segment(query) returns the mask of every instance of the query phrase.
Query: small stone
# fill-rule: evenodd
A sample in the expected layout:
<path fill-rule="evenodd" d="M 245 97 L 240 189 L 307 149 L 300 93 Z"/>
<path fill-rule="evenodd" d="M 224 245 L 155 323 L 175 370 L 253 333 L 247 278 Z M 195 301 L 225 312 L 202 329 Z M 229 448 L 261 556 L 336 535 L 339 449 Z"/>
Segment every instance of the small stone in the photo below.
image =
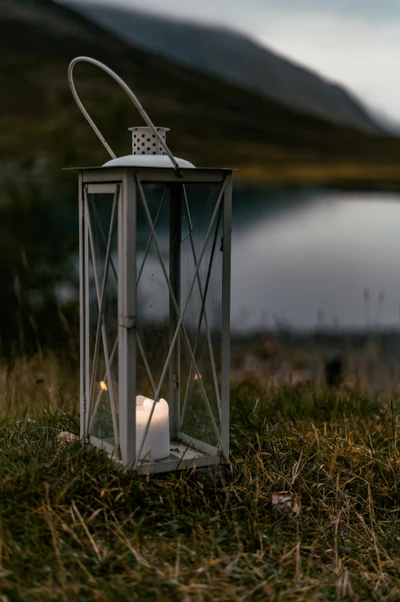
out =
<path fill-rule="evenodd" d="M 79 440 L 79 437 L 70 432 L 66 431 L 63 431 L 58 434 L 56 438 L 57 442 L 62 443 L 71 443 L 75 442 Z"/>

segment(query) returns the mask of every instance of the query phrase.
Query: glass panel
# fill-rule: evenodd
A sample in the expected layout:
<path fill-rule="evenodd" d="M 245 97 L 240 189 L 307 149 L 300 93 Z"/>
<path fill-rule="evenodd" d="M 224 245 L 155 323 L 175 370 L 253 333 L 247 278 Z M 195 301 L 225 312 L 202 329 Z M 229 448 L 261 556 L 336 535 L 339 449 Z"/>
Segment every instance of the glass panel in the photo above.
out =
<path fill-rule="evenodd" d="M 169 218 L 170 190 L 164 185 L 144 185 L 143 189 L 149 214 L 156 234 L 157 244 L 152 235 L 151 226 L 142 199 L 138 198 L 137 215 L 137 333 L 139 337 L 137 355 L 137 394 L 153 398 L 167 357 L 169 346 L 169 291 L 167 282 L 158 253 L 158 248 L 162 258 L 167 275 L 169 275 Z M 168 379 L 166 378 L 160 393 L 160 397 L 168 398 Z"/>
<path fill-rule="evenodd" d="M 186 196 L 182 206 L 181 281 L 181 305 L 185 303 L 197 264 L 201 261 L 198 276 L 189 298 L 189 303 L 183 321 L 197 364 L 198 373 L 186 345 L 182 340 L 181 347 L 181 393 L 182 419 L 181 430 L 188 435 L 211 445 L 218 445 L 218 439 L 212 424 L 205 396 L 207 397 L 216 425 L 220 429 L 219 407 L 220 393 L 221 312 L 222 256 L 221 250 L 222 240 L 222 217 L 219 211 L 213 223 L 207 242 L 206 237 L 218 199 L 221 187 L 206 185 L 185 186 Z M 202 257 L 203 246 L 206 241 L 206 246 Z"/>
<path fill-rule="evenodd" d="M 117 346 L 118 324 L 117 272 L 118 264 L 118 218 L 117 203 L 114 204 L 115 194 L 87 194 L 89 237 L 89 332 L 91 398 L 90 399 L 89 433 L 114 446 L 118 437 L 118 361 Z"/>
<path fill-rule="evenodd" d="M 137 333 L 138 337 L 137 370 L 137 394 L 154 398 L 155 391 L 169 403 L 170 427 L 173 434 L 181 430 L 188 435 L 211 445 L 219 444 L 216 429 L 220 430 L 220 368 L 222 257 L 221 249 L 222 227 L 221 210 L 216 215 L 207 239 L 207 234 L 213 218 L 221 186 L 165 184 L 144 186 L 145 204 L 139 196 L 137 211 Z M 176 326 L 187 303 L 179 335 L 175 338 Z M 201 262 L 197 278 L 194 273 L 201 257 Z M 171 346 L 174 337 L 176 341 L 172 351 Z M 160 384 L 163 371 L 164 377 Z"/>

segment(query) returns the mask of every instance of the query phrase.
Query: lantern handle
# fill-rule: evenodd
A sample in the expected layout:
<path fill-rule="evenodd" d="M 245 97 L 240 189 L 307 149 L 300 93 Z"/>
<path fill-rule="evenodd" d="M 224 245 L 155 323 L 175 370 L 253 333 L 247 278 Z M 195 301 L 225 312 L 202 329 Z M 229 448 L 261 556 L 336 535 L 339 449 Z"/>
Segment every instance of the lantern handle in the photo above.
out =
<path fill-rule="evenodd" d="M 95 65 L 104 71 L 114 79 L 126 93 L 138 110 L 140 114 L 165 151 L 178 174 L 181 175 L 181 170 L 176 160 L 172 154 L 166 143 L 160 135 L 136 96 L 124 81 L 112 70 L 104 64 L 97 60 L 90 57 L 80 56 L 72 60 L 68 68 L 68 82 L 73 96 L 80 110 L 112 158 L 116 158 L 115 154 L 88 113 L 78 95 L 73 78 L 73 69 L 78 62 L 86 62 Z"/>

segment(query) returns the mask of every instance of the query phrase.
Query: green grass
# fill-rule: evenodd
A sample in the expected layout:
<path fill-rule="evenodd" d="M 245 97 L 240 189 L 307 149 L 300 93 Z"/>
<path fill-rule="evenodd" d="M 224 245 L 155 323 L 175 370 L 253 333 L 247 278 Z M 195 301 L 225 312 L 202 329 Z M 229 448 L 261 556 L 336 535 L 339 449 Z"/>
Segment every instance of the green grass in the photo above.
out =
<path fill-rule="evenodd" d="M 337 392 L 314 391 L 309 387 L 271 389 L 268 393 L 249 380 L 232 389 L 232 465 L 230 475 L 210 476 L 190 471 L 154 478 L 122 473 L 102 452 L 73 443 L 57 444 L 56 434 L 63 430 L 78 432 L 78 419 L 73 403 L 61 391 L 50 393 L 13 419 L 4 415 L 0 428 L 0 601 L 90 600 L 217 601 L 399 600 L 400 540 L 399 457 L 397 439 L 397 400 L 367 397 L 345 389 Z M 300 514 L 279 511 L 271 502 L 273 493 L 287 492 L 300 504 Z"/>

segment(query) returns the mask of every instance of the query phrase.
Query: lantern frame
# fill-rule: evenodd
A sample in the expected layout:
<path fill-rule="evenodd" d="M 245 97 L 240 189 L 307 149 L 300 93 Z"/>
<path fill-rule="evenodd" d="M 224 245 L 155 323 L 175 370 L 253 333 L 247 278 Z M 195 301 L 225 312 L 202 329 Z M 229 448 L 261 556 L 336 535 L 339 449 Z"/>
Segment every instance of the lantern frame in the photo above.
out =
<path fill-rule="evenodd" d="M 80 239 L 80 391 L 81 439 L 103 449 L 123 466 L 141 473 L 154 473 L 194 467 L 204 467 L 229 462 L 229 400 L 230 378 L 230 300 L 232 169 L 184 168 L 179 169 L 152 167 L 103 167 L 81 168 L 79 173 Z M 211 445 L 181 432 L 179 422 L 181 403 L 179 387 L 173 377 L 179 372 L 179 339 L 185 343 L 195 369 L 201 382 L 201 376 L 183 324 L 185 305 L 180 303 L 180 259 L 179 250 L 166 275 L 169 292 L 169 314 L 170 346 L 163 370 L 165 379 L 168 371 L 170 416 L 169 423 L 173 451 L 168 459 L 156 460 L 140 460 L 136 447 L 136 410 L 137 380 L 136 367 L 138 354 L 141 350 L 137 327 L 137 210 L 139 202 L 147 206 L 143 186 L 148 184 L 162 184 L 174 190 L 185 191 L 185 185 L 198 184 L 220 185 L 220 190 L 207 234 L 209 238 L 218 211 L 222 221 L 221 340 L 221 356 L 220 389 L 218 394 L 219 428 L 214 419 L 213 428 L 217 427 L 217 445 Z M 90 420 L 95 390 L 96 357 L 90 358 L 89 267 L 91 248 L 91 219 L 88 206 L 88 194 L 114 194 L 111 220 L 117 219 L 118 251 L 117 267 L 118 293 L 118 334 L 116 344 L 118 348 L 118 377 L 117 394 L 119 413 L 114 402 L 113 426 L 117 420 L 118 435 L 114 446 L 90 433 Z M 99 310 L 96 337 L 97 353 L 101 343 L 103 320 L 102 310 L 108 269 L 111 263 L 110 246 L 114 221 L 111 221 L 103 282 L 96 277 L 96 293 Z M 169 238 L 176 241 L 181 229 L 182 213 L 175 211 L 171 202 Z M 194 255 L 195 272 L 191 277 L 191 291 L 197 282 L 202 296 L 199 271 L 208 237 L 198 256 Z M 152 239 L 157 249 L 157 234 L 149 221 Z M 160 383 L 155 389 L 154 408 L 160 396 Z M 208 402 L 203 383 L 199 382 L 207 406 Z M 203 313 L 206 300 L 202 298 Z M 108 365 L 108 381 L 110 378 L 110 365 Z M 213 374 L 217 380 L 214 363 Z M 213 419 L 208 407 L 209 418 Z"/>

